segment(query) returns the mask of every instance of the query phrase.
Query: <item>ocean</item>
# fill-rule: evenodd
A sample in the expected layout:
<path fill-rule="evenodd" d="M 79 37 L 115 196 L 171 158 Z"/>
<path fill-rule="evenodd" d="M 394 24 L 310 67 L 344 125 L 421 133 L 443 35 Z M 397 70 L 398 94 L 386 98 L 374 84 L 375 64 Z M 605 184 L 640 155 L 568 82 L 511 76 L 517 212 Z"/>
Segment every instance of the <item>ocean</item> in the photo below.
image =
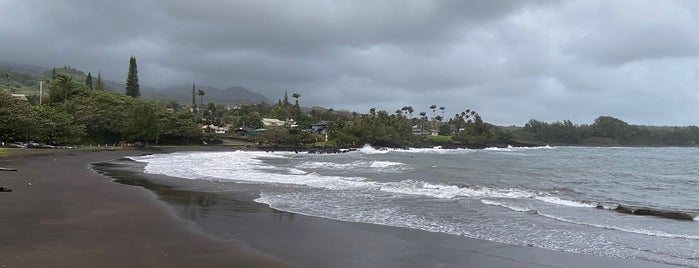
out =
<path fill-rule="evenodd" d="M 241 151 L 221 152 L 182 152 L 129 157 L 134 161 L 144 163 L 144 172 L 188 180 L 187 190 L 222 193 L 250 189 L 253 200 L 280 211 L 342 221 L 366 223 L 414 229 L 517 245 L 530 246 L 553 250 L 618 258 L 635 259 L 699 268 L 699 148 L 558 147 L 463 149 L 400 149 L 380 150 L 365 145 L 361 150 L 339 154 L 316 154 L 288 152 Z"/>

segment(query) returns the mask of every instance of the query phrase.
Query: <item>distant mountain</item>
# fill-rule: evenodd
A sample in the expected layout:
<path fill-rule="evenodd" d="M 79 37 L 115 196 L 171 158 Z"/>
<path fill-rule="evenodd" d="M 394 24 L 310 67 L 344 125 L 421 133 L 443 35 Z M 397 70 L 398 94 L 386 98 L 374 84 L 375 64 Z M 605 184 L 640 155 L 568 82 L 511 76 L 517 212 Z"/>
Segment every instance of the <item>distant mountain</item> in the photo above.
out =
<path fill-rule="evenodd" d="M 203 97 L 204 103 L 214 102 L 214 103 L 223 105 L 245 103 L 258 103 L 262 102 L 271 103 L 269 99 L 262 95 L 240 86 L 233 86 L 222 90 L 214 87 L 202 86 L 196 86 L 196 89 L 201 89 L 206 93 Z M 178 86 L 154 90 L 146 90 L 142 89 L 142 93 L 144 97 L 168 100 L 175 100 L 182 104 L 191 104 L 192 98 L 192 87 L 191 86 Z M 197 104 L 200 102 L 200 97 L 195 95 Z"/>
<path fill-rule="evenodd" d="M 0 69 L 6 69 L 13 72 L 18 73 L 25 73 L 35 75 L 43 74 L 45 72 L 51 70 L 51 68 L 40 66 L 21 64 L 16 64 L 10 63 L 0 62 Z"/>
<path fill-rule="evenodd" d="M 50 77 L 50 72 L 53 68 L 31 65 L 0 62 L 0 72 L 12 71 L 10 84 L 15 88 L 17 93 L 23 93 L 34 94 L 38 87 L 38 81 L 44 81 Z M 265 102 L 271 104 L 270 100 L 264 96 L 240 86 L 233 86 L 222 90 L 217 88 L 204 86 L 197 86 L 197 89 L 205 90 L 204 101 L 206 103 L 212 102 L 224 105 L 244 103 L 256 103 Z M 182 104 L 191 104 L 192 99 L 191 92 L 191 85 L 187 86 L 180 86 L 158 89 L 152 87 L 141 85 L 141 93 L 143 97 L 150 98 L 159 99 L 167 101 L 175 100 Z M 63 73 L 71 75 L 74 81 L 85 81 L 87 73 L 67 66 L 55 68 L 58 73 Z M 102 77 L 106 91 L 118 92 L 123 93 L 126 85 L 122 82 L 115 82 Z M 197 103 L 201 102 L 199 96 L 195 96 Z M 97 74 L 93 74 L 93 84 L 97 77 Z"/>

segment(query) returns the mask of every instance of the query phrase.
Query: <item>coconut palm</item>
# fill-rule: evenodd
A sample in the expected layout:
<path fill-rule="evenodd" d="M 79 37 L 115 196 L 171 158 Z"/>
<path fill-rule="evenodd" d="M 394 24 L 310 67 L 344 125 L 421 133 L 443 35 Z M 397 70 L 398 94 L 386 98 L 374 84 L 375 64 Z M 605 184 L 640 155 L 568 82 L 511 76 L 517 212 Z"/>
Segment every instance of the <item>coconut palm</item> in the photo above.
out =
<path fill-rule="evenodd" d="M 201 89 L 197 89 L 197 93 L 196 93 L 200 98 L 200 106 L 203 107 L 203 96 L 205 95 L 205 91 Z"/>

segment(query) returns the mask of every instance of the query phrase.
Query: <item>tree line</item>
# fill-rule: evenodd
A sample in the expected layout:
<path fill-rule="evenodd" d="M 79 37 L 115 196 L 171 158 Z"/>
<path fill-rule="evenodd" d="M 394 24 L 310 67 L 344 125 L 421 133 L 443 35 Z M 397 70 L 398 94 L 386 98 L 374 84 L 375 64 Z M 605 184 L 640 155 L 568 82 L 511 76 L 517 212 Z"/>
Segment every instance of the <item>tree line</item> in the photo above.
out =
<path fill-rule="evenodd" d="M 0 90 L 0 140 L 7 142 L 19 141 L 56 142 L 75 144 L 116 144 L 122 142 L 136 142 L 170 144 L 210 143 L 225 138 L 243 139 L 265 145 L 294 146 L 361 146 L 365 144 L 389 147 L 434 146 L 480 148 L 492 146 L 575 145 L 676 146 L 696 146 L 699 139 L 699 130 L 696 126 L 684 127 L 655 127 L 630 125 L 622 120 L 603 115 L 589 125 L 575 125 L 569 120 L 550 123 L 532 119 L 522 127 L 501 127 L 486 123 L 478 112 L 467 109 L 448 117 L 444 106 L 432 105 L 419 112 L 413 106 L 404 106 L 392 113 L 384 110 L 371 109 L 365 113 L 335 110 L 318 107 L 303 109 L 300 104 L 301 94 L 292 92 L 293 103 L 289 99 L 288 90 L 276 104 L 258 103 L 244 103 L 231 107 L 204 101 L 205 91 L 192 86 L 192 103 L 188 105 L 167 101 L 140 98 L 136 60 L 132 55 L 130 59 L 126 86 L 123 93 L 105 91 L 99 71 L 96 84 L 89 72 L 84 81 L 71 67 L 62 71 L 52 70 L 47 81 L 48 97 L 40 106 L 35 96 L 26 101 L 15 98 L 6 90 Z M 265 128 L 262 118 L 272 118 L 287 122 L 282 126 Z M 309 131 L 313 125 L 322 121 L 325 128 L 321 134 Z M 218 134 L 212 129 L 224 126 L 230 128 L 227 134 Z"/>

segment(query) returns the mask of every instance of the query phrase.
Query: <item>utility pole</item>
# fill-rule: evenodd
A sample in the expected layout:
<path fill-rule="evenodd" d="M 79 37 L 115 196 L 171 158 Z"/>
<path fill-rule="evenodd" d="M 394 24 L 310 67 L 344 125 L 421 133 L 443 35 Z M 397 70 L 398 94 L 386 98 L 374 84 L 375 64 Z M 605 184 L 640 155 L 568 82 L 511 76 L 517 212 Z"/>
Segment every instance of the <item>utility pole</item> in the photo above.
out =
<path fill-rule="evenodd" d="M 40 106 L 42 104 L 43 94 L 43 81 L 40 81 L 40 97 L 39 102 Z"/>

